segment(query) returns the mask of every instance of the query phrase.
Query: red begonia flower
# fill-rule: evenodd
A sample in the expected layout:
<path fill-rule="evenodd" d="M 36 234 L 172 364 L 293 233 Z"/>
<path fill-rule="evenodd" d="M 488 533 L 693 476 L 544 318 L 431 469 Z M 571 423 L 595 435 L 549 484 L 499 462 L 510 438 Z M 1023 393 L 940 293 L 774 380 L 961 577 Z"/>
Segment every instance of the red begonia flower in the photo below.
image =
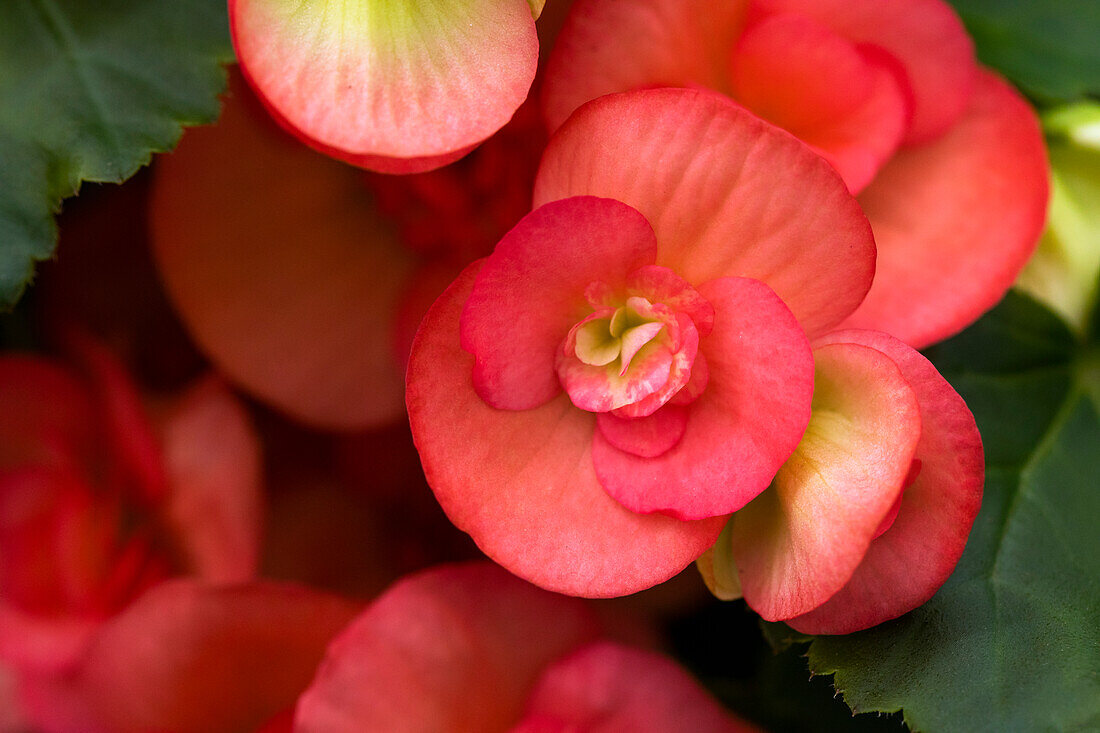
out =
<path fill-rule="evenodd" d="M 408 373 L 407 400 L 413 432 L 429 482 L 448 515 L 496 561 L 545 588 L 581 595 L 607 596 L 631 593 L 671 577 L 713 543 L 726 516 L 762 492 L 796 445 L 809 417 L 813 367 L 806 334 L 818 335 L 850 314 L 866 292 L 873 272 L 874 247 L 866 220 L 834 171 L 799 142 L 710 92 L 664 89 L 606 97 L 583 108 L 549 144 L 536 185 L 536 209 L 507 235 L 488 258 L 470 267 L 430 310 L 416 339 Z"/>
<path fill-rule="evenodd" d="M 71 665 L 96 628 L 151 585 L 172 574 L 185 572 L 218 581 L 238 581 L 252 577 L 258 565 L 259 469 L 258 445 L 242 406 L 217 380 L 203 381 L 169 403 L 155 430 L 126 374 L 101 346 L 77 341 L 86 375 L 41 357 L 9 356 L 0 359 L 0 565 L 0 654 L 22 670 L 62 670 Z"/>
<path fill-rule="evenodd" d="M 924 603 L 941 586 L 957 563 L 980 504 L 984 474 L 982 445 L 974 420 L 964 402 L 927 360 L 898 340 L 878 332 L 851 330 L 832 333 L 815 343 L 816 376 L 813 415 L 798 449 L 777 475 L 772 487 L 734 516 L 715 549 L 712 582 L 733 573 L 748 604 L 768 620 L 783 620 L 805 633 L 849 633 L 892 619 Z M 733 561 L 718 566 L 720 557 Z"/>
<path fill-rule="evenodd" d="M 350 428 L 382 424 L 400 416 L 402 401 L 401 371 L 393 353 L 391 331 L 403 287 L 415 264 L 374 207 L 357 171 L 315 154 L 279 132 L 249 101 L 247 89 L 237 80 L 216 127 L 189 129 L 176 152 L 158 161 L 151 205 L 152 241 L 158 267 L 170 297 L 197 344 L 229 378 L 259 398 L 305 422 L 329 428 Z"/>
<path fill-rule="evenodd" d="M 332 643 L 313 683 L 298 702 L 295 730 L 302 733 L 356 731 L 404 732 L 442 730 L 458 733 L 561 733 L 566 730 L 711 731 L 729 733 L 754 730 L 726 713 L 686 673 L 661 656 L 595 640 L 600 629 L 595 617 L 582 602 L 542 591 L 487 563 L 438 567 L 401 580 L 375 602 Z"/>
<path fill-rule="evenodd" d="M 253 731 L 287 709 L 309 683 L 329 641 L 352 619 L 361 607 L 343 599 L 296 586 L 263 582 L 220 587 L 189 580 L 178 580 L 159 584 L 98 630 L 73 671 L 62 677 L 29 678 L 23 685 L 22 698 L 33 722 L 54 733 L 109 733 Z"/>
<path fill-rule="evenodd" d="M 481 0 L 456 4 L 429 0 L 413 2 L 356 2 L 339 5 L 305 4 L 283 0 L 229 0 L 228 7 L 234 44 L 243 72 L 277 121 L 315 149 L 360 166 L 389 173 L 412 173 L 436 168 L 456 160 L 502 127 L 525 99 L 537 69 L 538 47 L 534 21 L 542 7 L 542 0 Z"/>
<path fill-rule="evenodd" d="M 713 4 L 692 0 L 640 0 L 631 4 L 602 0 L 577 0 L 549 60 L 543 94 L 545 114 L 554 129 L 577 107 L 602 94 L 654 86 L 708 87 L 717 90 L 767 120 L 792 132 L 832 163 L 867 210 L 879 248 L 878 270 L 870 294 L 847 325 L 886 331 L 919 348 L 961 330 L 1003 296 L 1035 246 L 1044 221 L 1047 195 L 1046 157 L 1035 114 L 1018 94 L 975 62 L 972 44 L 951 8 L 941 0 L 761 0 Z"/>

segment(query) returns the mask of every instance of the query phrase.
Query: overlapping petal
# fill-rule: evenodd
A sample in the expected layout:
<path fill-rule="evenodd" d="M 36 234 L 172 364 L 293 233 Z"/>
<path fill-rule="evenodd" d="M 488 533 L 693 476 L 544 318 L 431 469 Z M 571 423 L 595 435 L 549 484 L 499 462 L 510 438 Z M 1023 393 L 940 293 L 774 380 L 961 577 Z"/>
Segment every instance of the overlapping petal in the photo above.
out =
<path fill-rule="evenodd" d="M 878 247 L 878 267 L 872 288 L 861 305 L 844 326 L 886 331 L 917 349 L 956 333 L 1001 299 L 1033 251 L 1045 221 L 1049 178 L 1046 155 L 1035 114 L 1020 95 L 992 73 L 983 70 L 963 117 L 944 135 L 927 144 L 902 150 L 858 197 L 870 220 Z"/>
<path fill-rule="evenodd" d="M 880 47 L 900 61 L 913 94 L 913 118 L 905 139 L 908 144 L 925 142 L 946 131 L 966 109 L 978 71 L 972 42 L 960 20 L 948 4 L 940 0 L 752 0 L 753 11 L 761 13 L 797 13 L 816 20 L 851 40 Z"/>
<path fill-rule="evenodd" d="M 584 298 L 587 287 L 595 281 L 622 287 L 631 271 L 653 262 L 657 247 L 651 227 L 641 214 L 618 201 L 590 197 L 576 197 L 538 207 L 504 237 L 482 267 L 461 315 L 461 346 L 476 358 L 473 379 L 478 395 L 489 404 L 502 409 L 525 410 L 544 404 L 561 391 L 554 362 L 566 333 L 592 309 Z"/>
<path fill-rule="evenodd" d="M 281 134 L 250 106 L 244 86 L 238 80 L 217 127 L 191 129 L 176 152 L 158 162 L 151 213 L 154 254 L 169 295 L 195 341 L 229 378 L 261 399 L 306 422 L 335 429 L 381 424 L 397 417 L 401 410 L 401 374 L 391 349 L 391 330 L 403 285 L 414 264 L 375 211 L 355 171 L 314 154 Z"/>
<path fill-rule="evenodd" d="M 538 45 L 533 19 L 542 4 L 513 0 L 480 0 L 473 2 L 434 0 L 364 2 L 360 0 L 318 4 L 278 0 L 230 0 L 228 6 L 235 48 L 245 74 L 277 120 L 309 144 L 338 158 L 379 171 L 409 173 L 427 170 L 452 162 L 502 127 L 526 98 L 537 65 Z"/>
<path fill-rule="evenodd" d="M 804 633 L 850 633 L 896 617 L 926 602 L 949 577 L 960 557 L 981 502 L 984 479 L 984 460 L 981 440 L 973 417 L 963 400 L 923 356 L 887 334 L 864 331 L 845 331 L 827 335 L 822 344 L 858 344 L 884 353 L 895 363 L 918 398 L 922 428 L 915 454 L 920 472 L 904 491 L 898 512 L 890 527 L 873 541 L 848 583 L 825 604 L 802 616 L 787 621 Z"/>
<path fill-rule="evenodd" d="M 295 728 L 302 733 L 368 731 L 408 732 L 434 730 L 473 733 L 507 730 L 520 719 L 528 696 L 543 668 L 576 647 L 594 638 L 598 627 L 580 601 L 547 593 L 488 563 L 441 567 L 404 579 L 385 593 L 332 644 L 315 680 L 299 702 Z"/>
<path fill-rule="evenodd" d="M 683 670 L 673 662 L 656 653 L 633 649 L 609 642 L 597 642 L 583 647 L 549 667 L 542 675 L 530 698 L 524 720 L 512 733 L 561 733 L 565 731 L 582 730 L 588 733 L 616 733 L 623 730 L 642 733 L 752 733 L 756 728 L 732 717 Z"/>
<path fill-rule="evenodd" d="M 767 487 L 778 469 L 796 447 L 809 419 L 813 380 L 813 360 L 807 339 L 790 311 L 766 285 L 746 278 L 721 278 L 698 288 L 715 309 L 714 331 L 701 343 L 710 374 L 706 389 L 689 407 L 684 435 L 674 447 L 651 459 L 618 449 L 600 430 L 591 446 L 596 475 L 606 491 L 628 509 L 643 513 L 659 511 L 684 520 L 725 515 L 741 508 Z"/>
<path fill-rule="evenodd" d="M 880 59 L 881 54 L 868 51 L 801 15 L 778 14 L 751 25 L 741 36 L 732 54 L 731 97 L 751 111 L 786 130 L 813 147 L 835 167 L 853 193 L 863 189 L 896 150 L 910 122 L 911 107 L 904 79 L 895 71 L 896 62 Z"/>
<path fill-rule="evenodd" d="M 596 416 L 576 409 L 564 394 L 533 410 L 501 411 L 486 405 L 475 391 L 471 378 L 474 358 L 460 348 L 458 330 L 459 316 L 477 277 L 480 262 L 467 269 L 430 310 L 418 333 L 408 371 L 407 402 L 413 434 L 429 481 L 439 501 L 455 525 L 469 533 L 489 556 L 513 572 L 548 589 L 577 595 L 616 596 L 641 590 L 674 576 L 715 541 L 724 519 L 684 522 L 660 515 L 640 515 L 626 509 L 606 493 L 595 477 L 591 453 Z"/>
<path fill-rule="evenodd" d="M 766 620 L 789 619 L 822 605 L 850 580 L 877 531 L 902 489 L 922 430 L 917 397 L 896 364 L 886 355 L 874 349 L 853 344 L 829 344 L 814 349 L 815 373 L 813 412 L 806 433 L 792 457 L 777 474 L 771 488 L 733 517 L 730 541 L 746 602 Z"/>
<path fill-rule="evenodd" d="M 605 0 L 575 0 L 548 63 L 542 90 L 544 112 L 551 130 L 555 130 L 582 104 L 605 94 L 655 86 L 691 87 L 702 86 L 725 92 L 729 91 L 728 68 L 729 55 L 744 24 L 748 0 L 732 0 L 716 3 L 705 0 L 635 0 L 631 2 L 609 2 Z"/>
<path fill-rule="evenodd" d="M 291 704 L 310 681 L 330 639 L 353 618 L 359 606 L 342 599 L 291 585 L 264 583 L 218 588 L 190 581 L 172 581 L 158 586 L 100 629 L 76 670 L 69 676 L 31 680 L 24 694 L 37 720 L 47 721 L 51 730 L 69 733 L 167 731 L 205 733 L 211 731 L 252 730 Z"/>
<path fill-rule="evenodd" d="M 767 283 L 785 302 L 811 337 L 826 331 L 854 310 L 866 293 L 874 273 L 875 246 L 866 219 L 834 169 L 792 137 L 778 131 L 716 93 L 703 90 L 655 89 L 606 96 L 589 103 L 561 128 L 549 144 L 536 182 L 535 205 L 582 194 L 618 199 L 640 212 L 652 224 L 658 243 L 657 263 L 696 285 L 720 277 L 750 277 Z"/>

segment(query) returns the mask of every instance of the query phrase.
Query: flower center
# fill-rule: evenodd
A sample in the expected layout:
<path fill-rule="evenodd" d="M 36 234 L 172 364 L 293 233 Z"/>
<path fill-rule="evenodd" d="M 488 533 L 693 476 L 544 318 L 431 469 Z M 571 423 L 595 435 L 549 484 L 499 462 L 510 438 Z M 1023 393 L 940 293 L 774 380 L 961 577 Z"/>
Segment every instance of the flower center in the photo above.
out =
<path fill-rule="evenodd" d="M 581 323 L 576 330 L 574 353 L 582 363 L 597 367 L 610 365 L 619 360 L 619 376 L 625 376 L 633 359 L 643 347 L 655 340 L 665 327 L 664 323 L 657 320 L 653 305 L 646 298 L 635 296 L 627 299 L 626 304 L 617 308 L 608 316 L 594 318 Z"/>

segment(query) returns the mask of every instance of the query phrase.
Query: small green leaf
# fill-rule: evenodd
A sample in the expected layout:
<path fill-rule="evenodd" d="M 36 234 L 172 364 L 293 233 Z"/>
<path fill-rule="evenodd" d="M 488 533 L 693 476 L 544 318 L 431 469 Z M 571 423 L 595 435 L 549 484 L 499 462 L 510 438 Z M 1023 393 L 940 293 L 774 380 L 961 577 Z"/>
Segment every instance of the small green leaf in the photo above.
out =
<path fill-rule="evenodd" d="M 816 638 L 809 647 L 810 669 L 819 674 L 835 674 L 834 683 L 854 712 L 904 710 L 906 722 L 917 731 L 1100 730 L 1100 533 L 1095 522 L 1100 515 L 1100 411 L 1087 386 L 1094 360 L 1055 316 L 1024 296 L 1012 293 L 1000 306 L 965 333 L 929 351 L 929 355 L 973 409 L 987 449 L 987 479 L 982 508 L 956 572 L 929 603 L 899 619 L 853 635 Z"/>
<path fill-rule="evenodd" d="M 151 153 L 173 148 L 182 131 L 181 125 L 205 123 L 216 118 L 225 77 L 220 65 L 232 59 L 224 0 L 3 0 L 0 4 L 0 162 L 0 310 L 12 307 L 33 275 L 33 262 L 51 256 L 57 235 L 53 217 L 64 197 L 75 194 L 83 180 L 121 182 L 150 160 Z"/>
<path fill-rule="evenodd" d="M 1037 99 L 1050 103 L 1072 100 L 1090 94 L 1100 93 L 1100 6 L 1095 0 L 951 0 L 975 41 L 979 58 L 986 64 L 998 70 Z"/>

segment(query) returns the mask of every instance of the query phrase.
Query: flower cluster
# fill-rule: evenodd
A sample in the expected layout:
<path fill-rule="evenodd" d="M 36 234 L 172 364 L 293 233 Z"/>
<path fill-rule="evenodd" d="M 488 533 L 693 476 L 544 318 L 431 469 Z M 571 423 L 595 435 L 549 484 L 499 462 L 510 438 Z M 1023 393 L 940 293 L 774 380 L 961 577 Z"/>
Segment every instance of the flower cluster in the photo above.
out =
<path fill-rule="evenodd" d="M 965 401 L 918 350 L 958 332 L 1000 300 L 1040 240 L 1048 197 L 1048 157 L 1033 110 L 1007 83 L 979 64 L 963 25 L 943 0 L 563 0 L 545 7 L 541 0 L 227 1 L 237 62 L 218 125 L 190 131 L 112 219 L 140 224 L 83 237 L 84 258 L 108 240 L 134 240 L 108 258 L 142 263 L 95 294 L 102 273 L 79 265 L 46 269 L 35 306 L 45 335 L 26 339 L 51 355 L 0 354 L 0 705 L 19 710 L 19 726 L 55 733 L 146 731 L 382 732 L 750 731 L 662 654 L 658 615 L 600 600 L 641 593 L 694 566 L 693 586 L 808 634 L 848 634 L 900 617 L 928 601 L 954 572 L 981 504 L 985 474 L 982 439 Z M 155 393 L 134 362 L 155 364 L 170 375 Z M 1076 313 L 1094 300 L 1094 276 L 1071 299 Z M 1083 229 L 1064 200 L 1060 220 L 1067 231 Z M 1069 171 L 1082 167 L 1076 148 L 1055 159 Z M 1044 269 L 1031 271 L 1034 288 L 1050 291 Z M 493 561 L 426 567 L 486 555 Z"/>

